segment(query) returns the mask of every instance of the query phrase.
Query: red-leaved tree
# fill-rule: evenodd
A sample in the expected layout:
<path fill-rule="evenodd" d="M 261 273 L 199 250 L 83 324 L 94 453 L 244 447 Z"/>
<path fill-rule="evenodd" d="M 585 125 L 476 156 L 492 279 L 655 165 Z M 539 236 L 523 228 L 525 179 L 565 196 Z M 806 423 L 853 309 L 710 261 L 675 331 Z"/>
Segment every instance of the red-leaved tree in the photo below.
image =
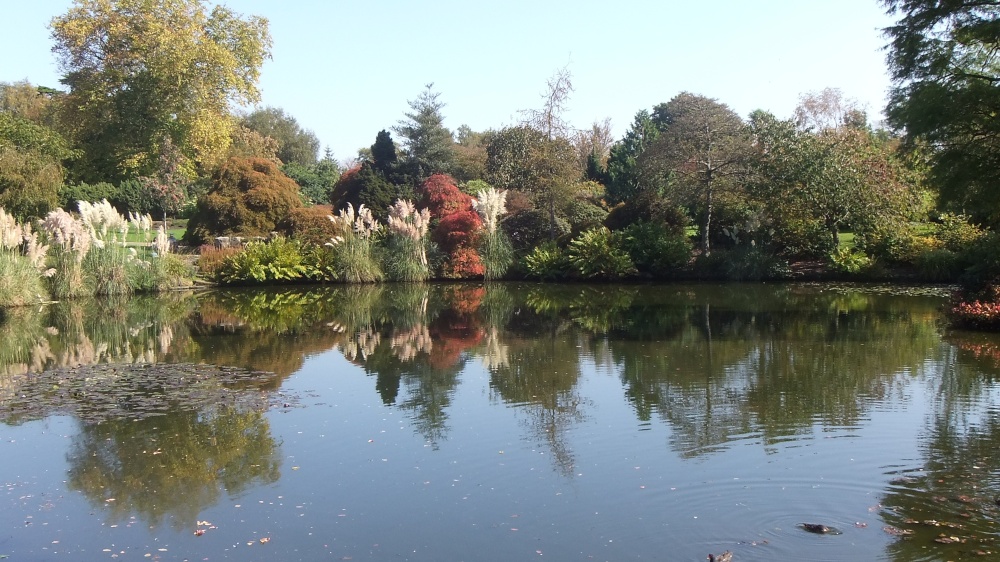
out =
<path fill-rule="evenodd" d="M 452 177 L 442 174 L 435 174 L 426 180 L 422 187 L 422 205 L 429 209 L 433 218 L 437 220 L 437 224 L 432 233 L 432 238 L 448 257 L 442 269 L 442 275 L 451 278 L 481 277 L 485 271 L 476 248 L 478 234 L 482 227 L 482 220 L 472 207 L 472 198 L 458 189 Z"/>

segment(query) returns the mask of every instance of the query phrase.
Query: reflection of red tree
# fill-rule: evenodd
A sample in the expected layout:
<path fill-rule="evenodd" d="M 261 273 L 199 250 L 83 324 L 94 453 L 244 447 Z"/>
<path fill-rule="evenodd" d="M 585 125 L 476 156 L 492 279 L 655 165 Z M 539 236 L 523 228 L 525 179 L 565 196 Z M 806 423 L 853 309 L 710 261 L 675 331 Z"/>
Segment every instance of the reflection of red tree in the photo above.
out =
<path fill-rule="evenodd" d="M 448 306 L 459 314 L 473 314 L 477 312 L 486 294 L 486 289 L 482 286 L 451 286 L 445 288 L 444 295 L 444 299 Z"/>
<path fill-rule="evenodd" d="M 483 339 L 484 332 L 476 316 L 468 312 L 461 312 L 456 308 L 449 308 L 441 313 L 429 326 L 429 331 L 433 341 L 433 347 L 429 355 L 429 364 L 436 369 L 443 369 L 453 366 L 458 362 L 463 351 L 480 344 Z M 478 303 L 474 306 L 478 308 Z"/>

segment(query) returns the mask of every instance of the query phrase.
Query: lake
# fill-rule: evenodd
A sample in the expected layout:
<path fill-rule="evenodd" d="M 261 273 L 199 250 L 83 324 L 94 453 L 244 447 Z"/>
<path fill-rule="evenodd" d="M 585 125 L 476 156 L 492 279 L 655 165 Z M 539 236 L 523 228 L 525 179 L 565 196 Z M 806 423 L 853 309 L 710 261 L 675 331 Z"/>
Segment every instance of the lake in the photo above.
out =
<path fill-rule="evenodd" d="M 117 301 L 80 301 L 9 311 L 0 328 L 0 480 L 0 554 L 15 560 L 705 560 L 709 553 L 733 552 L 733 560 L 950 560 L 1000 555 L 1000 337 L 948 330 L 941 312 L 948 294 L 941 288 L 837 285 L 640 285 L 426 284 L 213 291 Z M 825 533 L 812 533 L 801 524 L 825 525 Z"/>

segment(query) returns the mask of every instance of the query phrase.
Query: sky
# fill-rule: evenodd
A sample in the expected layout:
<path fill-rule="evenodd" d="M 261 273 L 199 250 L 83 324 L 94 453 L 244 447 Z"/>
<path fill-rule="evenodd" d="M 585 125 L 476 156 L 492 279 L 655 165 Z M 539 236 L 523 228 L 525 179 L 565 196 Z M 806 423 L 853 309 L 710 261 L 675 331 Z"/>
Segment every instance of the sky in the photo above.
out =
<path fill-rule="evenodd" d="M 616 1 L 506 0 L 500 3 L 453 0 L 230 0 L 223 3 L 238 13 L 267 17 L 273 41 L 272 57 L 261 69 L 262 106 L 279 107 L 295 118 L 341 161 L 355 157 L 359 148 L 371 146 L 378 131 L 396 126 L 428 83 L 440 94 L 445 125 L 453 131 L 464 124 L 479 132 L 517 123 L 522 111 L 540 107 L 547 79 L 564 66 L 570 71 L 574 88 L 564 118 L 581 130 L 610 117 L 615 138 L 622 138 L 639 110 L 651 108 L 684 91 L 719 99 L 744 117 L 758 108 L 789 118 L 802 94 L 834 86 L 866 109 L 873 121 L 879 122 L 890 82 L 886 72 L 883 28 L 893 23 L 877 0 L 623 0 Z M 0 0 L 5 16 L 0 24 L 0 82 L 27 80 L 34 84 L 61 88 L 48 25 L 52 17 L 66 13 L 73 0 Z"/>

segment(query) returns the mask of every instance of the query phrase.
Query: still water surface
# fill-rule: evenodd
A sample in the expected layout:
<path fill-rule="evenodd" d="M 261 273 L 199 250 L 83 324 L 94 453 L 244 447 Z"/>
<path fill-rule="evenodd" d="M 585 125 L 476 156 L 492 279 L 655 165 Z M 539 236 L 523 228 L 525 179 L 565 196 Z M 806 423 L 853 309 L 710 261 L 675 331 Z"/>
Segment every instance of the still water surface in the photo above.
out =
<path fill-rule="evenodd" d="M 1000 557 L 1000 338 L 948 331 L 941 322 L 944 293 L 935 289 L 797 285 L 539 286 L 412 285 L 202 293 L 122 302 L 72 302 L 10 313 L 0 328 L 0 553 L 12 560 L 704 560 L 709 552 L 733 551 L 735 560 L 946 560 Z M 812 534 L 801 523 L 825 524 L 840 534 Z"/>

